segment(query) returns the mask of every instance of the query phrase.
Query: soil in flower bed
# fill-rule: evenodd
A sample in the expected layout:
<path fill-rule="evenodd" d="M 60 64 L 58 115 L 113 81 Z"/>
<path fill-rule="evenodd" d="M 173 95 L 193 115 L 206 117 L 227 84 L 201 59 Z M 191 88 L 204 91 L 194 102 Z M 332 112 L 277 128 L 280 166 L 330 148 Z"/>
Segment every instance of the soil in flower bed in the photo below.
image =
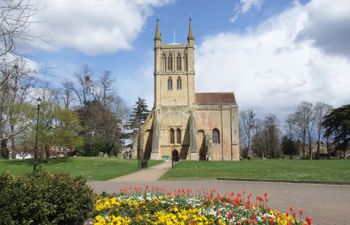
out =
<path fill-rule="evenodd" d="M 228 224 L 237 224 L 246 225 L 251 224 L 272 225 L 276 224 L 287 225 L 308 225 L 312 224 L 312 220 L 309 216 L 303 217 L 303 210 L 295 211 L 291 208 L 289 212 L 282 212 L 268 208 L 268 197 L 266 193 L 261 196 L 257 196 L 253 198 L 252 194 L 242 193 L 237 194 L 233 192 L 225 195 L 220 195 L 213 190 L 205 192 L 203 191 L 196 191 L 181 189 L 170 193 L 163 188 L 150 188 L 146 187 L 144 190 L 140 188 L 130 188 L 121 190 L 121 193 L 112 195 L 101 195 L 96 202 L 96 213 L 94 220 L 94 225 L 119 224 L 142 224 L 157 224 L 161 225 L 180 224 L 217 224 L 221 225 Z"/>

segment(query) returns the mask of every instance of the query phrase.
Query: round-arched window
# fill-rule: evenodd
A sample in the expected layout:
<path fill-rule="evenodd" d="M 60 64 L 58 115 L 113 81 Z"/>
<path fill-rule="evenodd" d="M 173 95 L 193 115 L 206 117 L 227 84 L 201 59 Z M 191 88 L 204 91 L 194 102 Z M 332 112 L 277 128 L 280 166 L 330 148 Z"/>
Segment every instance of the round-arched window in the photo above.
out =
<path fill-rule="evenodd" d="M 220 131 L 216 128 L 214 128 L 212 132 L 212 135 L 213 143 L 220 143 Z"/>

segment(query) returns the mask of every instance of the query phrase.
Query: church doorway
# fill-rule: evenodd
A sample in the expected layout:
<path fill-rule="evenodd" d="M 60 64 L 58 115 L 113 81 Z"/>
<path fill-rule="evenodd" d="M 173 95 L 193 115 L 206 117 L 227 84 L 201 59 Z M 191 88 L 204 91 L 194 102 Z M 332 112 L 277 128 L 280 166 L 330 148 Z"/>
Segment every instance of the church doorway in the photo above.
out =
<path fill-rule="evenodd" d="M 172 160 L 175 161 L 179 161 L 179 154 L 178 150 L 174 149 L 172 152 Z"/>

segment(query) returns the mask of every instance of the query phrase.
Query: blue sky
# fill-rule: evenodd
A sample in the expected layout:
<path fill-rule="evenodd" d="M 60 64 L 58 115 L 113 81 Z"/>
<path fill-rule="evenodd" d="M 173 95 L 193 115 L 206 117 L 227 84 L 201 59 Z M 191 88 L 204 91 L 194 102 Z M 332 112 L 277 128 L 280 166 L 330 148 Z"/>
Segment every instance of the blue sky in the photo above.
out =
<path fill-rule="evenodd" d="M 349 44 L 341 39 L 350 40 L 349 28 L 350 11 L 347 0 L 338 0 L 336 5 L 332 0 L 309 1 L 305 0 L 140 0 L 129 1 L 125 0 L 78 0 L 73 2 L 66 0 L 46 0 L 42 11 L 36 15 L 38 21 L 45 21 L 31 26 L 33 32 L 42 35 L 46 42 L 34 41 L 25 44 L 32 46 L 24 54 L 39 65 L 41 69 L 52 75 L 43 74 L 40 76 L 58 86 L 60 81 L 73 78 L 74 71 L 84 64 L 90 65 L 97 74 L 104 70 L 110 70 L 117 83 L 119 95 L 131 106 L 138 96 L 145 97 L 151 106 L 153 101 L 153 37 L 156 18 L 159 18 L 163 43 L 172 42 L 174 30 L 176 34 L 176 42 L 186 42 L 189 17 L 192 17 L 196 48 L 196 91 L 234 91 L 241 109 L 253 109 L 262 116 L 269 112 L 284 116 L 291 112 L 298 103 L 304 100 L 313 102 L 322 101 L 336 106 L 349 103 L 350 92 L 343 83 L 350 82 Z"/>

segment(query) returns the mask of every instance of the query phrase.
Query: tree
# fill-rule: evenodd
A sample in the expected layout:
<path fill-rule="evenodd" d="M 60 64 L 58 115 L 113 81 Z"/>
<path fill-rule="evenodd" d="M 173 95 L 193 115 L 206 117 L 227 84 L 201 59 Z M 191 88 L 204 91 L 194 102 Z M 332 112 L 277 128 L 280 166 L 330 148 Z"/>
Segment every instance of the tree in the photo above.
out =
<path fill-rule="evenodd" d="M 78 87 L 72 86 L 74 87 L 72 87 L 80 103 L 81 107 L 85 105 L 90 101 L 91 101 L 91 98 L 89 98 L 89 95 L 91 95 L 91 90 L 93 83 L 92 78 L 94 75 L 94 73 L 92 69 L 89 65 L 83 65 L 78 72 L 75 73 L 75 77 L 78 82 Z"/>
<path fill-rule="evenodd" d="M 27 116 L 24 116 L 24 107 L 28 108 L 26 104 L 22 101 L 24 96 L 26 97 L 27 86 L 21 84 L 23 68 L 21 64 L 24 60 L 15 54 L 16 49 L 19 41 L 35 38 L 29 31 L 28 27 L 33 21 L 31 20 L 33 16 L 38 10 L 37 3 L 34 3 L 30 0 L 4 0 L 0 2 L 0 58 L 1 62 L 0 77 L 0 108 L 0 136 L 2 152 L 7 152 L 1 155 L 9 156 L 8 155 L 7 144 L 11 142 L 11 149 L 14 150 L 15 146 L 14 137 L 23 132 L 28 126 Z M 21 111 L 17 109 L 22 108 Z"/>
<path fill-rule="evenodd" d="M 266 139 L 266 143 L 268 152 L 268 155 L 271 157 L 277 158 L 278 154 L 278 150 L 279 134 L 278 122 L 277 117 L 273 114 L 268 114 L 270 115 L 266 116 L 265 120 L 263 121 Z"/>
<path fill-rule="evenodd" d="M 250 155 L 251 139 L 253 135 L 254 130 L 256 126 L 256 115 L 253 111 L 249 109 L 250 110 L 243 111 L 240 113 L 241 121 L 240 125 L 241 125 L 243 137 L 245 141 L 243 142 L 242 140 L 242 143 L 245 143 L 246 152 L 246 156 L 251 157 Z"/>
<path fill-rule="evenodd" d="M 21 58 L 15 58 L 11 61 L 0 64 L 0 73 L 7 77 L 0 87 L 0 102 L 1 106 L 0 111 L 0 139 L 10 145 L 9 149 L 13 152 L 15 151 L 15 137 L 25 131 L 25 129 L 30 125 L 30 114 L 33 110 L 30 104 L 30 94 L 34 81 L 34 75 L 36 72 L 32 69 L 28 67 L 26 61 Z M 13 158 L 16 155 L 12 154 Z"/>
<path fill-rule="evenodd" d="M 83 128 L 81 134 L 84 138 L 84 149 L 81 151 L 83 155 L 96 156 L 100 151 L 109 155 L 117 155 L 121 145 L 122 145 L 120 135 L 121 120 L 119 120 L 117 115 L 97 101 L 90 102 L 84 107 L 78 110 L 79 117 L 81 121 L 81 125 Z"/>
<path fill-rule="evenodd" d="M 71 105 L 74 100 L 74 87 L 73 82 L 69 81 L 66 81 L 62 82 L 63 89 L 61 93 L 63 102 L 64 108 L 69 109 Z"/>
<path fill-rule="evenodd" d="M 33 3 L 29 0 L 4 0 L 0 2 L 0 57 L 8 54 L 14 52 L 18 41 L 23 40 L 30 38 L 33 38 L 33 35 L 29 32 L 28 27 L 32 22 L 32 18 L 34 14 L 38 11 L 37 5 Z"/>
<path fill-rule="evenodd" d="M 80 107 L 77 109 L 83 130 L 81 134 L 84 138 L 84 148 L 81 152 L 86 155 L 96 155 L 101 152 L 111 155 L 117 155 L 121 145 L 123 144 L 122 136 L 122 121 L 124 121 L 129 111 L 127 106 L 120 96 L 118 95 L 110 71 L 103 71 L 99 77 L 96 78 L 92 68 L 85 64 L 76 74 L 76 78 L 79 84 L 76 88 L 72 85 L 67 85 L 66 89 L 72 89 L 75 93 L 80 103 Z"/>
<path fill-rule="evenodd" d="M 322 123 L 325 118 L 325 116 L 329 114 L 330 113 L 332 108 L 331 106 L 324 103 L 319 102 L 315 104 L 314 109 L 314 120 L 316 128 L 317 140 L 317 149 L 316 158 L 319 159 L 320 155 L 320 146 L 323 129 Z"/>
<path fill-rule="evenodd" d="M 39 120 L 38 144 L 44 151 L 46 159 L 50 160 L 50 151 L 53 146 L 58 146 L 64 148 L 69 148 L 71 149 L 79 147 L 82 145 L 82 140 L 79 136 L 80 122 L 76 113 L 68 109 L 62 109 L 58 107 L 51 102 L 46 101 L 41 103 L 40 115 Z M 32 137 L 34 141 L 35 136 L 35 127 L 33 127 L 32 131 Z"/>
<path fill-rule="evenodd" d="M 311 147 L 313 135 L 313 122 L 314 120 L 313 105 L 312 103 L 306 102 L 304 101 L 297 106 L 297 108 L 296 112 L 288 116 L 288 123 L 292 123 L 294 127 L 295 127 L 297 131 L 297 135 L 300 137 L 302 144 L 302 150 L 301 157 L 304 158 L 306 157 L 306 145 L 308 141 L 309 155 L 310 158 L 311 156 Z"/>
<path fill-rule="evenodd" d="M 110 105 L 111 101 L 113 101 L 113 95 L 109 94 L 113 92 L 113 82 L 111 78 L 111 72 L 109 71 L 103 71 L 101 75 L 98 79 L 96 83 L 95 81 L 94 84 L 91 89 L 91 93 L 96 101 L 99 101 L 102 105 L 106 106 Z"/>
<path fill-rule="evenodd" d="M 255 124 L 255 132 L 253 136 L 252 137 L 252 149 L 258 156 L 263 157 L 277 158 L 279 154 L 279 143 L 280 131 L 278 127 L 278 122 L 277 117 L 273 114 L 268 114 L 263 121 L 256 119 Z"/>
<path fill-rule="evenodd" d="M 286 120 L 286 135 L 289 139 L 294 140 L 296 137 L 297 136 L 295 130 L 297 130 L 295 119 L 293 114 L 292 114 L 288 116 Z"/>
<path fill-rule="evenodd" d="M 265 131 L 262 121 L 258 119 L 256 119 L 255 126 L 255 131 L 252 137 L 251 146 L 252 149 L 256 155 L 263 158 L 267 156 L 267 150 L 266 141 L 265 136 L 266 138 Z"/>
<path fill-rule="evenodd" d="M 289 138 L 288 136 L 284 135 L 282 138 L 281 145 L 281 149 L 284 154 L 289 156 L 292 157 L 292 155 L 296 155 L 298 152 L 298 144 L 294 140 Z"/>
<path fill-rule="evenodd" d="M 133 139 L 135 136 L 140 127 L 140 126 L 146 119 L 149 112 L 146 100 L 140 97 L 138 97 L 133 107 L 132 113 L 130 117 L 128 122 L 127 127 L 131 132 L 130 133 L 129 138 Z"/>
<path fill-rule="evenodd" d="M 54 112 L 55 116 L 54 133 L 53 131 L 54 139 L 54 144 L 58 146 L 65 147 L 72 149 L 79 147 L 83 144 L 83 140 L 82 139 L 78 134 L 81 129 L 80 124 L 77 113 L 69 109 L 63 109 L 56 107 Z"/>
<path fill-rule="evenodd" d="M 349 147 L 350 135 L 350 104 L 349 104 L 332 110 L 325 118 L 322 124 L 325 128 L 326 129 L 325 133 L 325 137 L 333 137 L 333 140 L 336 145 L 336 150 L 342 150 L 344 153 L 344 158 L 345 156 L 345 152 L 348 147 Z"/>

